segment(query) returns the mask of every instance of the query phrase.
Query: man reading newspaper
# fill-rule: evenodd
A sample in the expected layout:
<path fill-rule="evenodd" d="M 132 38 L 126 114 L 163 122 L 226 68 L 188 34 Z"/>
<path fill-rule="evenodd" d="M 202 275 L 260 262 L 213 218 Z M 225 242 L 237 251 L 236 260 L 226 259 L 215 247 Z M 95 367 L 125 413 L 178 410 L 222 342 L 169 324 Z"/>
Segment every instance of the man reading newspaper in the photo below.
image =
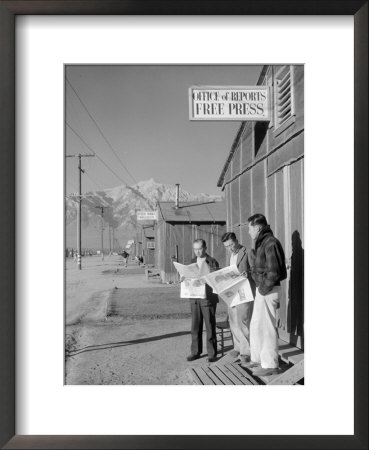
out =
<path fill-rule="evenodd" d="M 216 329 L 216 306 L 219 301 L 217 295 L 213 293 L 212 288 L 204 281 L 203 276 L 219 269 L 219 265 L 216 260 L 206 253 L 206 242 L 202 239 L 198 239 L 193 242 L 193 249 L 195 256 L 191 265 L 185 266 L 175 263 L 175 266 L 181 275 L 180 280 L 182 284 L 181 289 L 181 297 L 187 294 L 190 301 L 191 313 L 191 352 L 187 359 L 189 362 L 200 358 L 202 351 L 202 342 L 203 324 L 205 321 L 206 333 L 206 341 L 208 357 L 208 362 L 212 362 L 216 361 L 217 352 Z"/>
<path fill-rule="evenodd" d="M 250 348 L 250 323 L 253 311 L 254 303 L 253 301 L 239 303 L 237 306 L 228 306 L 228 316 L 234 344 L 234 350 L 230 353 L 233 357 L 240 360 L 242 365 L 249 362 L 251 353 Z M 238 242 L 237 238 L 234 232 L 228 232 L 223 235 L 221 239 L 226 249 L 228 257 L 229 266 L 236 265 L 238 270 L 244 277 L 249 279 L 253 294 L 255 294 L 255 284 L 250 275 L 251 271 L 246 248 Z"/>

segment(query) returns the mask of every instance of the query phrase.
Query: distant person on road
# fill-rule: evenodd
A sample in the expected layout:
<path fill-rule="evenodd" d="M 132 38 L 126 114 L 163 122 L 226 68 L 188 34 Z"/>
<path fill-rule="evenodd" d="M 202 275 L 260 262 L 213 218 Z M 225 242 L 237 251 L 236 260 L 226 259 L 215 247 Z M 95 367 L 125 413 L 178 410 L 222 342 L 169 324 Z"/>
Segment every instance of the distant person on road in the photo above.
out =
<path fill-rule="evenodd" d="M 123 259 L 123 262 L 125 266 L 126 268 L 127 266 L 129 254 L 125 251 L 124 250 L 121 254 Z"/>
<path fill-rule="evenodd" d="M 141 256 L 136 256 L 135 259 L 135 260 L 137 263 L 139 267 L 142 263 L 143 265 L 143 257 Z"/>
<path fill-rule="evenodd" d="M 216 361 L 217 351 L 216 328 L 216 306 L 219 301 L 217 295 L 212 292 L 212 288 L 206 284 L 205 287 L 205 298 L 190 298 L 191 316 L 192 316 L 191 325 L 191 353 L 187 358 L 188 361 L 193 361 L 201 357 L 202 349 L 202 344 L 203 324 L 205 321 L 206 333 L 206 341 L 208 357 L 208 362 L 212 362 Z M 217 261 L 206 253 L 206 242 L 202 239 L 198 239 L 193 242 L 193 249 L 195 256 L 191 263 L 197 263 L 201 274 L 204 275 L 219 269 L 219 265 Z M 183 282 L 185 278 L 181 277 L 180 281 Z"/>
<path fill-rule="evenodd" d="M 251 355 L 251 361 L 248 367 L 257 367 L 253 370 L 253 374 L 257 376 L 264 376 L 271 375 L 278 372 L 279 363 L 278 344 L 278 335 L 276 327 L 276 311 L 279 306 L 280 294 L 280 282 L 287 277 L 284 252 L 281 244 L 278 239 L 274 236 L 272 231 L 266 220 L 265 216 L 261 214 L 255 214 L 248 219 L 249 233 L 254 243 L 250 258 L 252 272 L 252 276 L 256 283 L 257 288 L 254 309 L 250 329 Z"/>
<path fill-rule="evenodd" d="M 250 345 L 250 324 L 254 306 L 254 301 L 242 303 L 234 307 L 228 307 L 228 318 L 233 339 L 234 345 L 234 349 L 230 352 L 231 356 L 239 360 L 243 364 L 250 361 L 251 354 Z M 255 296 L 255 284 L 251 276 L 251 269 L 246 248 L 240 244 L 234 232 L 226 232 L 221 239 L 227 252 L 228 262 L 229 265 L 236 265 L 238 270 L 244 277 L 249 278 L 250 286 Z"/>

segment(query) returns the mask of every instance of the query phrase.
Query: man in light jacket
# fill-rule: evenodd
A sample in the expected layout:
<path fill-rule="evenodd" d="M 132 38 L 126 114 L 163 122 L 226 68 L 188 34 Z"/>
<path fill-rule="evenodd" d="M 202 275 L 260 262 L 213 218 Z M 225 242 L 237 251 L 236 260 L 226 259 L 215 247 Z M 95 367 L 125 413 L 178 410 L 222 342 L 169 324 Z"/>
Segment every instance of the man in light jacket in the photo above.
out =
<path fill-rule="evenodd" d="M 250 323 L 253 311 L 254 301 L 240 304 L 234 307 L 228 307 L 228 318 L 233 339 L 234 345 L 234 350 L 230 353 L 233 357 L 241 361 L 241 365 L 250 361 L 251 352 L 250 347 Z M 249 279 L 251 289 L 255 294 L 255 285 L 253 280 L 250 275 L 251 274 L 247 251 L 245 247 L 239 243 L 237 238 L 234 232 L 226 232 L 221 239 L 227 251 L 229 265 L 236 265 L 240 273 Z"/>

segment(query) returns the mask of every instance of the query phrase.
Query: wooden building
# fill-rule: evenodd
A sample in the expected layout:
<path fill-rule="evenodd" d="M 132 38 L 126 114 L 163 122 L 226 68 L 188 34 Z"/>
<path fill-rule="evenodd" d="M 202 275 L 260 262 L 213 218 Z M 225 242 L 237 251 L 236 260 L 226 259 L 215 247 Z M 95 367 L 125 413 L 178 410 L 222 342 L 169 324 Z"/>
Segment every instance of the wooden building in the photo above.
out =
<path fill-rule="evenodd" d="M 271 121 L 243 122 L 238 131 L 217 184 L 225 191 L 227 220 L 227 231 L 234 231 L 242 243 L 250 248 L 251 240 L 248 234 L 247 218 L 257 212 L 265 215 L 275 235 L 281 242 L 285 250 L 288 278 L 282 284 L 282 296 L 279 311 L 278 323 L 280 338 L 303 349 L 304 298 L 304 216 L 303 201 L 304 157 L 304 67 L 302 65 L 264 66 L 257 84 L 269 86 L 271 95 Z"/>
<path fill-rule="evenodd" d="M 152 266 L 155 264 L 155 225 L 142 225 L 142 255 L 144 259 L 144 264 Z"/>
<path fill-rule="evenodd" d="M 216 259 L 222 267 L 225 265 L 225 248 L 221 241 L 221 236 L 226 230 L 226 216 L 225 205 L 223 201 L 220 202 L 200 203 L 193 202 L 181 203 L 177 208 L 174 202 L 158 202 L 158 219 L 155 236 L 155 267 L 160 270 L 161 279 L 163 283 L 174 282 L 178 281 L 177 273 L 172 262 L 175 261 L 184 264 L 190 264 L 191 260 L 194 256 L 192 248 L 193 241 L 198 238 L 204 239 L 207 243 L 208 253 Z"/>

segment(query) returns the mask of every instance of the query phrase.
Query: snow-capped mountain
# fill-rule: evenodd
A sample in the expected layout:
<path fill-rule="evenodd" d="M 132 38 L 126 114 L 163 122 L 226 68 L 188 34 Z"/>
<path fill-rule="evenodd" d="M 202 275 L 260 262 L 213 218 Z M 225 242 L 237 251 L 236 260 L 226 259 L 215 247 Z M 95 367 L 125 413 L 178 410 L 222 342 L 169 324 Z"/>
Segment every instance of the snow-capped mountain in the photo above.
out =
<path fill-rule="evenodd" d="M 115 230 L 117 237 L 119 234 L 122 241 L 134 234 L 136 227 L 136 211 L 143 210 L 152 210 L 156 209 L 157 201 L 175 201 L 176 191 L 175 185 L 163 184 L 159 183 L 151 179 L 129 186 L 124 185 L 113 188 L 95 192 L 89 192 L 84 195 L 82 203 L 82 226 L 84 230 L 82 237 L 82 247 L 99 247 L 99 236 L 98 231 L 101 230 L 101 207 L 103 207 L 104 228 L 110 228 Z M 66 210 L 67 246 L 76 246 L 76 224 L 78 203 L 77 198 L 71 197 L 66 198 Z M 222 200 L 222 196 L 210 195 L 202 193 L 198 194 L 193 194 L 180 189 L 179 202 L 196 201 L 218 201 Z"/>

